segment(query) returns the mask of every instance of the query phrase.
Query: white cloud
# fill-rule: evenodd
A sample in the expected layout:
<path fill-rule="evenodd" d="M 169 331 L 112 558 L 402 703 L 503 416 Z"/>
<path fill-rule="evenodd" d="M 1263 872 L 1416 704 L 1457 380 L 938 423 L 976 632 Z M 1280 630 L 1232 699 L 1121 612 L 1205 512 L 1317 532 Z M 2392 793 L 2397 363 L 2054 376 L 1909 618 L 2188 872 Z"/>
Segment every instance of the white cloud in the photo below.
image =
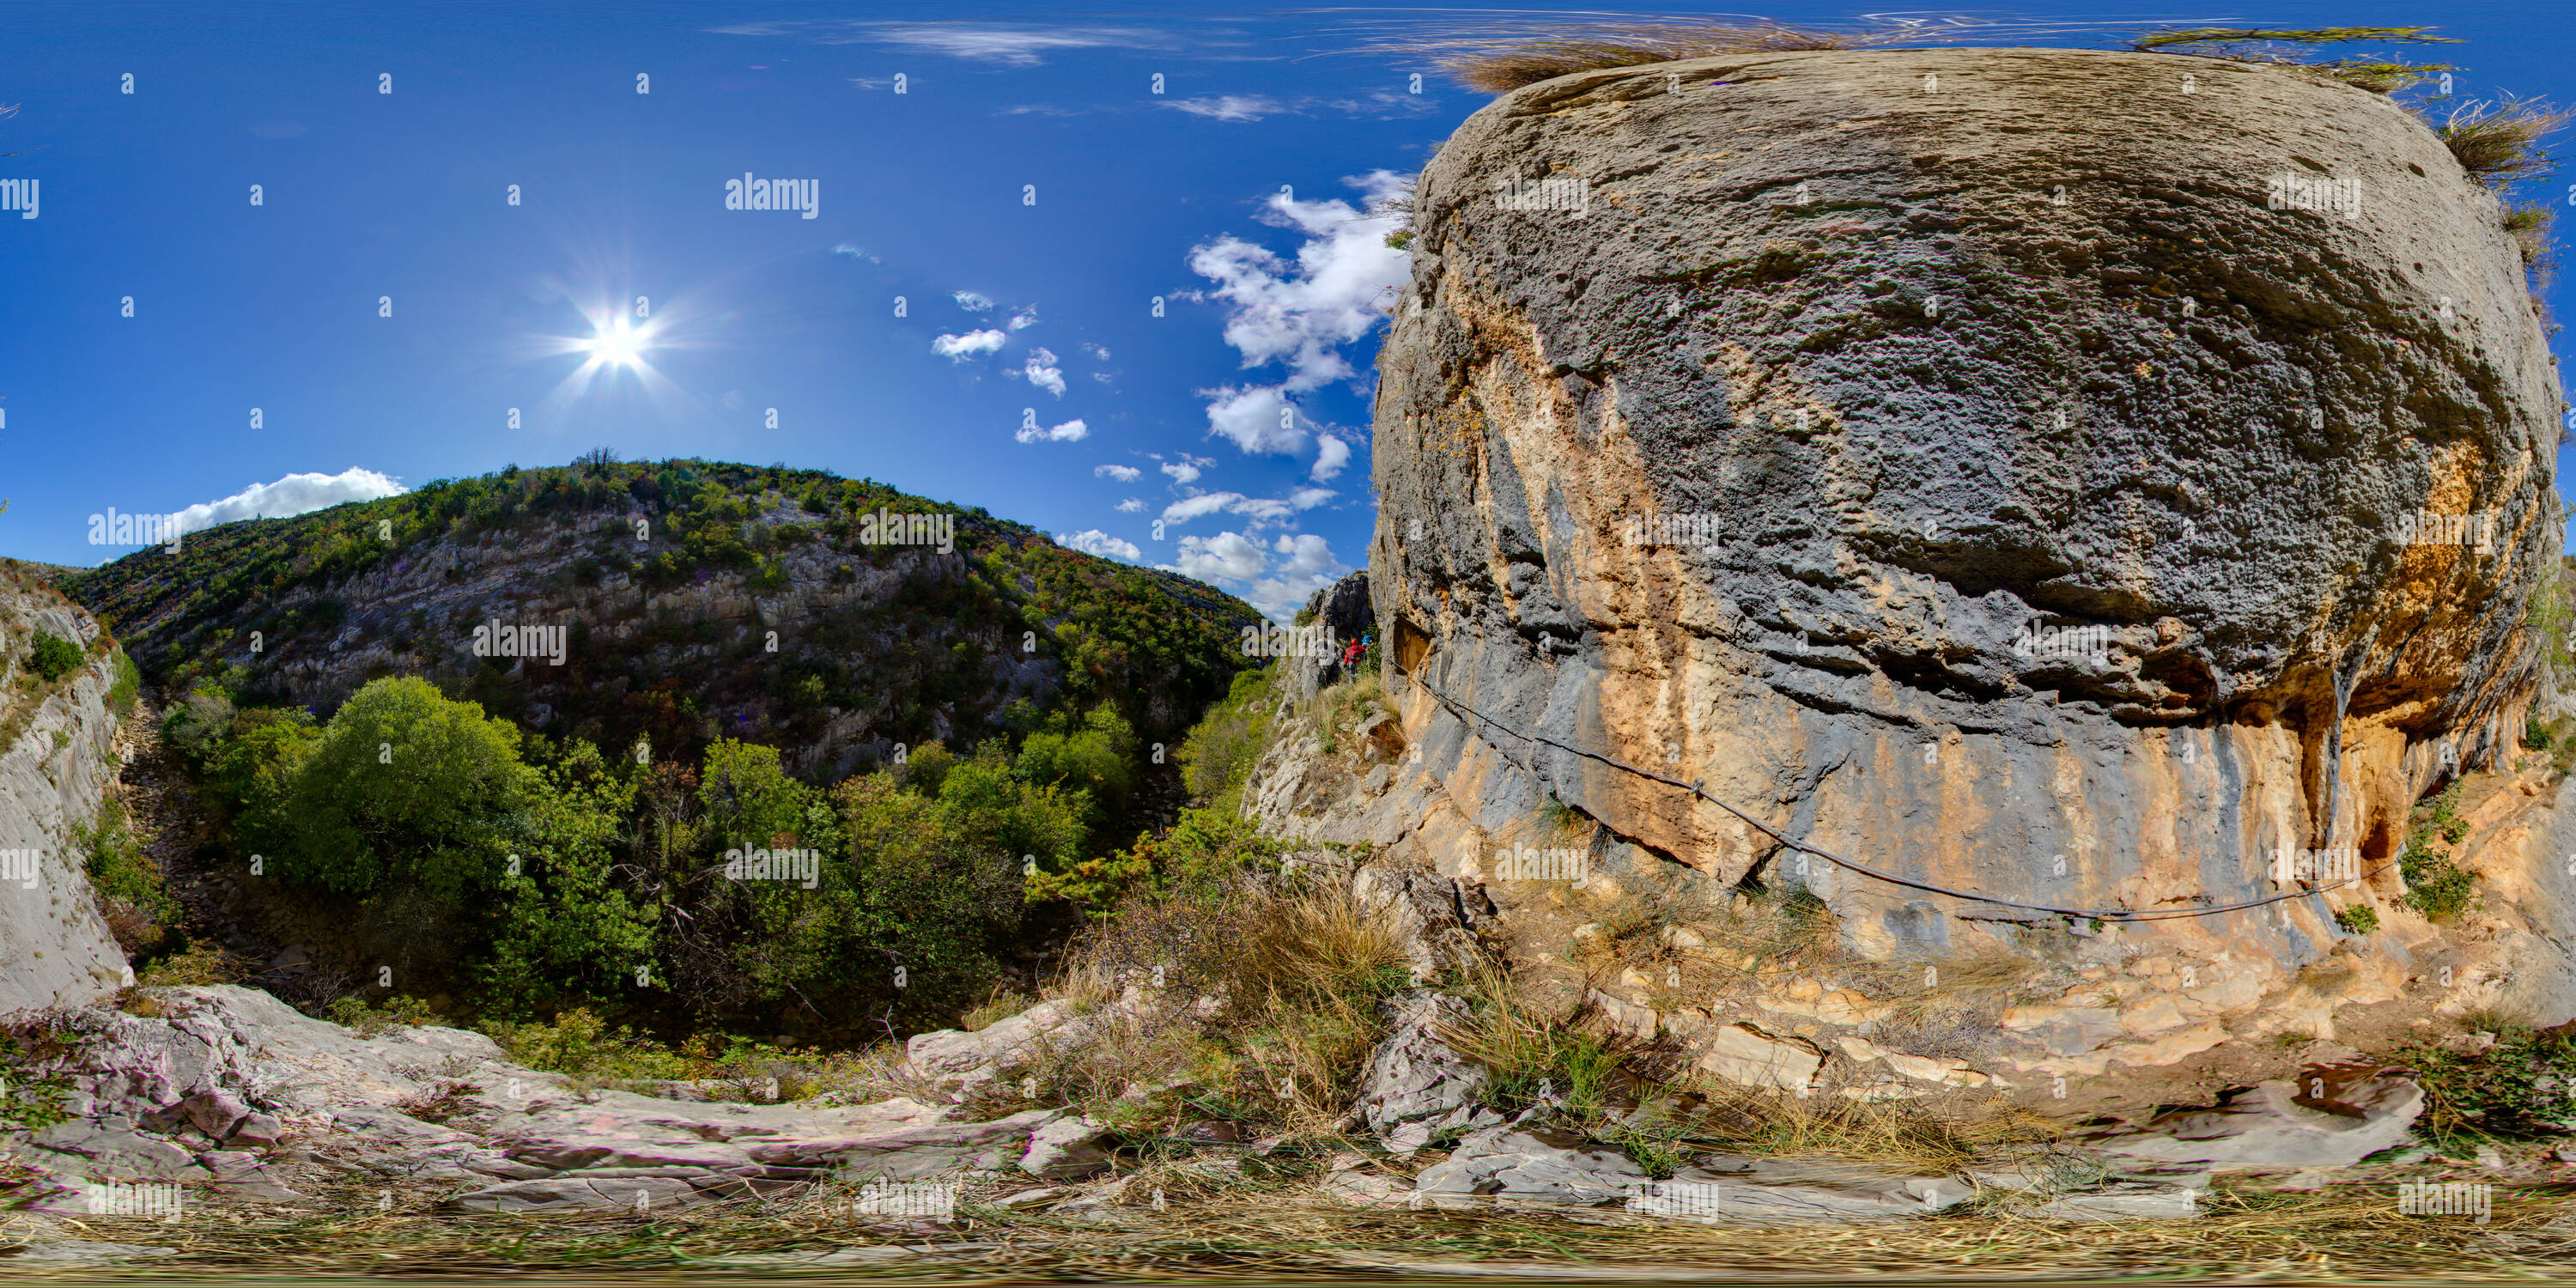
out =
<path fill-rule="evenodd" d="M 1293 454 L 1304 448 L 1308 433 L 1299 427 L 1297 412 L 1280 387 L 1258 386 L 1239 389 L 1231 385 L 1198 392 L 1213 399 L 1207 410 L 1211 433 L 1228 439 L 1246 454 Z"/>
<path fill-rule="evenodd" d="M 1097 556 L 1122 559 L 1132 562 L 1140 559 L 1142 552 L 1138 546 L 1095 529 L 1071 534 L 1057 534 L 1055 540 L 1059 545 Z"/>
<path fill-rule="evenodd" d="M 859 247 L 848 243 L 840 243 L 831 248 L 833 254 L 878 265 L 882 262 L 878 256 Z"/>
<path fill-rule="evenodd" d="M 1040 66 L 1042 53 L 1072 49 L 1153 47 L 1165 43 L 1160 34 L 1149 30 L 1109 28 L 1068 28 L 1041 30 L 977 23 L 872 23 L 875 32 L 855 37 L 959 58 L 1015 67 Z"/>
<path fill-rule="evenodd" d="M 317 473 L 292 473 L 272 483 L 255 483 L 228 497 L 187 507 L 177 515 L 180 532 L 191 532 L 244 519 L 290 517 L 352 501 L 363 501 L 404 494 L 408 490 L 384 473 L 354 467 L 334 476 Z"/>
<path fill-rule="evenodd" d="M 1009 329 L 1016 331 L 1035 325 L 1039 320 L 1036 307 L 1032 304 L 1014 315 L 1008 322 Z"/>
<path fill-rule="evenodd" d="M 1324 538 L 1310 534 L 1282 535 L 1272 549 L 1288 557 L 1275 571 L 1275 576 L 1256 581 L 1241 596 L 1275 620 L 1288 621 L 1316 591 L 1331 585 L 1352 570 L 1333 557 Z"/>
<path fill-rule="evenodd" d="M 1283 533 L 1271 548 L 1292 558 L 1278 570 L 1284 575 L 1307 577 L 1339 566 L 1331 555 L 1327 541 L 1322 537 L 1309 534 L 1288 535 Z"/>
<path fill-rule="evenodd" d="M 1132 482 L 1141 476 L 1141 471 L 1133 467 L 1114 464 L 1104 464 L 1095 467 L 1095 477 L 1105 477 L 1124 482 Z"/>
<path fill-rule="evenodd" d="M 1202 475 L 1202 467 L 1191 458 L 1185 457 L 1177 462 L 1165 462 L 1159 466 L 1160 471 L 1173 479 L 1176 485 L 1186 486 L 1195 483 Z"/>
<path fill-rule="evenodd" d="M 1088 435 L 1087 424 L 1078 418 L 1049 428 L 1024 428 L 1016 432 L 1015 438 L 1021 443 L 1046 442 L 1066 442 L 1079 441 Z"/>
<path fill-rule="evenodd" d="M 1207 581 L 1237 594 L 1276 622 L 1287 624 L 1316 590 L 1329 586 L 1352 570 L 1333 556 L 1325 539 L 1311 534 L 1283 534 L 1265 551 L 1261 544 L 1231 530 L 1211 538 L 1186 536 L 1179 539 L 1177 562 L 1166 569 Z M 1272 553 L 1280 557 L 1274 567 Z"/>
<path fill-rule="evenodd" d="M 1360 374 L 1341 349 L 1373 328 L 1409 277 L 1409 255 L 1384 244 L 1402 220 L 1389 203 L 1407 193 L 1407 180 L 1382 169 L 1345 181 L 1362 192 L 1362 209 L 1338 199 L 1299 200 L 1276 194 L 1265 203 L 1261 222 L 1302 233 L 1306 239 L 1292 259 L 1230 234 L 1194 248 L 1188 260 L 1192 270 L 1216 283 L 1208 293 L 1228 306 L 1224 339 L 1241 354 L 1244 369 L 1282 363 L 1287 373 L 1276 385 L 1223 386 L 1199 391 L 1209 401 L 1210 434 L 1226 438 L 1247 454 L 1296 454 L 1313 438 L 1319 449 L 1311 478 L 1331 479 L 1349 462 L 1350 444 L 1306 430 L 1293 397 Z"/>
<path fill-rule="evenodd" d="M 1266 570 L 1268 561 L 1259 545 L 1237 533 L 1229 531 L 1210 538 L 1186 536 L 1179 539 L 1176 571 L 1205 580 L 1250 581 Z"/>
<path fill-rule="evenodd" d="M 1246 499 L 1242 494 L 1233 492 L 1215 492 L 1187 498 L 1167 506 L 1160 517 L 1165 521 L 1174 523 L 1185 522 L 1206 515 L 1223 512 L 1230 506 Z"/>
<path fill-rule="evenodd" d="M 1382 89 L 1371 92 L 1365 99 L 1338 98 L 1321 100 L 1322 104 L 1334 110 L 1355 116 L 1370 116 L 1382 120 L 1424 114 L 1436 110 L 1431 97 Z"/>
<path fill-rule="evenodd" d="M 1308 509 L 1337 494 L 1329 489 L 1304 489 L 1286 499 L 1249 497 L 1237 492 L 1205 493 L 1185 498 L 1166 507 L 1160 518 L 1169 523 L 1182 523 L 1214 513 L 1229 513 L 1249 519 L 1253 528 L 1285 523 L 1298 512 Z"/>
<path fill-rule="evenodd" d="M 993 300 L 974 291 L 961 290 L 952 294 L 952 298 L 962 308 L 970 312 L 982 313 L 990 310 L 996 305 Z"/>
<path fill-rule="evenodd" d="M 1033 349 L 1026 355 L 1024 373 L 1031 384 L 1047 390 L 1060 399 L 1063 395 L 1066 385 L 1055 354 L 1041 346 Z"/>
<path fill-rule="evenodd" d="M 1145 502 L 1139 498 L 1128 498 L 1119 502 L 1115 508 L 1118 512 L 1127 513 L 1135 513 L 1142 512 L 1145 508 Z"/>
<path fill-rule="evenodd" d="M 1001 331 L 988 329 L 969 332 L 963 335 L 943 334 L 934 339 L 933 352 L 961 363 L 968 358 L 999 351 L 1007 339 Z"/>
<path fill-rule="evenodd" d="M 1111 359 L 1111 352 L 1103 346 L 1090 342 L 1083 342 L 1080 346 L 1081 350 L 1097 360 L 1106 362 Z"/>
<path fill-rule="evenodd" d="M 1223 96 L 1168 100 L 1161 105 L 1206 118 L 1222 121 L 1258 121 L 1264 116 L 1287 110 L 1280 101 L 1261 95 L 1223 95 Z"/>
<path fill-rule="evenodd" d="M 1212 293 L 1230 306 L 1224 339 L 1242 353 L 1245 368 L 1285 361 L 1290 371 L 1283 389 L 1301 393 L 1356 374 L 1339 348 L 1365 334 L 1385 313 L 1386 306 L 1409 277 L 1409 254 L 1385 245 L 1385 238 L 1400 226 L 1401 216 L 1384 205 L 1406 192 L 1406 179 L 1381 169 L 1347 182 L 1362 191 L 1365 211 L 1337 199 L 1298 201 L 1288 194 L 1272 195 L 1265 205 L 1262 222 L 1302 233 L 1307 239 L 1292 263 L 1266 248 L 1230 235 L 1197 247 L 1188 258 L 1192 270 L 1216 283 Z"/>
<path fill-rule="evenodd" d="M 1337 476 L 1350 460 L 1352 453 L 1349 442 L 1334 435 L 1317 434 L 1318 455 L 1310 473 L 1312 479 L 1319 482 L 1329 480 Z"/>

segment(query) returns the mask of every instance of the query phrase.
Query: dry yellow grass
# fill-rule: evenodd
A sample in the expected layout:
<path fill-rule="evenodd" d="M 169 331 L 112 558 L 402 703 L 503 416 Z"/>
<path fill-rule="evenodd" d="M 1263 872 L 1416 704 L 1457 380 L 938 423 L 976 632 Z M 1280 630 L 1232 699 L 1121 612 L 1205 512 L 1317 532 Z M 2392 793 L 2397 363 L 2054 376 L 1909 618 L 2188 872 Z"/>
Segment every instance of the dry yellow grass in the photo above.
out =
<path fill-rule="evenodd" d="M 1133 902 L 1078 942 L 1050 993 L 1073 1001 L 1086 1020 L 1078 1032 L 1044 1038 L 1032 1072 L 1042 1100 L 1127 1119 L 1167 1111 L 1150 1089 L 1182 1086 L 1203 1110 L 1275 1130 L 1323 1130 L 1339 1118 L 1369 1052 L 1385 1028 L 1378 1001 L 1407 982 L 1402 944 L 1387 922 L 1370 916 L 1342 885 L 1248 876 L 1223 890 Z"/>
<path fill-rule="evenodd" d="M 1576 72 L 1734 54 L 1872 48 L 1922 41 L 1925 29 L 1898 25 L 1872 25 L 1838 29 L 1756 20 L 1711 22 L 1579 24 L 1558 35 L 1520 34 L 1443 42 L 1436 46 L 1440 67 L 1474 89 L 1497 94 Z"/>
<path fill-rule="evenodd" d="M 1230 1180 L 1171 1168 L 1117 1185 L 1108 1222 L 999 1210 L 988 1192 L 968 1191 L 950 1227 L 868 1228 L 849 1215 L 845 1192 L 825 1188 L 784 1200 L 738 1202 L 650 1215 L 440 1216 L 414 1206 L 380 1214 L 372 1190 L 345 1195 L 345 1210 L 281 1219 L 254 1207 L 238 1223 L 202 1209 L 177 1227 L 135 1218 L 84 1219 L 68 1236 L 176 1249 L 143 1265 L 154 1275 L 378 1276 L 390 1265 L 409 1273 L 544 1278 L 680 1271 L 693 1283 L 824 1272 L 979 1283 L 1083 1279 L 1273 1282 L 1286 1277 L 1384 1282 L 1401 1273 L 1845 1282 L 1859 1276 L 2062 1282 L 2190 1277 L 2236 1282 L 2528 1283 L 2561 1281 L 2576 1242 L 2564 1192 L 2499 1193 L 2491 1223 L 2397 1216 L 2387 1194 L 2212 1192 L 2198 1219 L 2101 1224 L 2042 1220 L 2001 1210 L 1973 1210 L 1896 1222 L 1779 1228 L 1708 1226 L 1635 1218 L 1611 1208 L 1564 1213 L 1352 1209 L 1331 1204 L 1308 1179 Z M 32 1281 L 95 1279 L 97 1268 L 17 1265 L 11 1275 Z"/>

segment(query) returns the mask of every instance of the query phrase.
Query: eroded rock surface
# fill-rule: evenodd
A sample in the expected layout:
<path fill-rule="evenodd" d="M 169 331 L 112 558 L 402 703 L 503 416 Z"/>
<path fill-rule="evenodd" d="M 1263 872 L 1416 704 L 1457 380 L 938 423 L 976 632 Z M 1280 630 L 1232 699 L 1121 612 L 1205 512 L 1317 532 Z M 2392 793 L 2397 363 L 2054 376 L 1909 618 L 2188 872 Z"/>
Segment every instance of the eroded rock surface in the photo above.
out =
<path fill-rule="evenodd" d="M 296 1201 L 293 1172 L 337 1182 L 369 1178 L 435 1188 L 465 1209 L 502 1211 L 670 1205 L 775 1191 L 820 1180 L 922 1180 L 1022 1168 L 1036 1135 L 1062 1116 L 1040 1109 L 982 1122 L 958 1121 L 953 1104 L 894 1099 L 860 1106 L 668 1100 L 611 1089 L 582 1090 L 566 1078 L 516 1065 L 487 1036 L 448 1028 L 396 1026 L 373 1038 L 299 1014 L 260 990 L 225 986 L 149 990 L 159 1016 L 95 1008 L 69 1014 L 63 1031 L 74 1052 L 57 1063 L 72 1085 L 71 1120 L 36 1133 L 14 1154 L 54 1179 L 57 1189 L 36 1207 L 81 1212 L 87 1180 L 172 1180 L 211 1185 L 238 1198 Z M 1080 1174 L 1097 1156 L 1095 1131 L 1057 1131 L 1047 1137 L 1049 1175 Z"/>
<path fill-rule="evenodd" d="M 1391 660 L 1484 716 L 1391 678 L 1414 761 L 1302 824 L 1303 835 L 1409 847 L 1445 875 L 1483 881 L 1551 796 L 1599 822 L 1620 845 L 1712 874 L 1808 887 L 1872 957 L 1934 957 L 2067 924 L 1875 882 L 1820 861 L 1793 868 L 1775 841 L 1690 793 L 1518 735 L 1536 730 L 1705 789 L 1775 827 L 1901 877 L 2061 908 L 2186 910 L 2302 889 L 2274 875 L 2275 852 L 2350 849 L 2364 871 L 2394 858 L 2412 802 L 2463 767 L 2505 766 L 2540 680 L 2524 605 L 2559 545 L 2552 491 L 2560 390 L 2500 205 L 2421 123 L 2381 96 L 2282 68 L 2122 53 L 1955 49 L 1757 54 L 1577 74 L 1508 94 L 1469 119 L 1426 169 L 1415 201 L 1414 278 L 1382 351 L 1374 462 L 1382 506 L 1370 568 Z M 2229 993 L 2182 1003 L 2184 1024 L 2093 1037 L 2070 1015 L 2062 1049 L 2132 1063 L 2176 1059 L 2342 941 L 2334 909 L 2366 902 L 2405 940 L 2423 937 L 2394 872 L 2266 911 L 2132 928 L 2138 952 L 2226 963 Z M 2532 962 L 2543 1020 L 2576 1011 L 2569 973 Z M 2327 209 L 2277 199 L 2293 176 L 2356 197 Z M 1262 781 L 1246 794 L 1265 813 L 1296 797 Z"/>
<path fill-rule="evenodd" d="M 2321 1070 L 2304 1085 L 2279 1079 L 2230 1095 L 2214 1108 L 2178 1110 L 2161 1115 L 2146 1124 L 2093 1135 L 2086 1142 L 2100 1151 L 2168 1163 L 2208 1165 L 2216 1170 L 2350 1166 L 2402 1142 L 2424 1106 L 2424 1090 L 2410 1078 L 2387 1072 L 2346 1078 Z"/>
<path fill-rule="evenodd" d="M 97 908 L 71 831 L 91 824 L 116 773 L 110 747 L 117 723 L 106 702 L 115 677 L 113 652 L 87 652 L 101 631 L 89 616 L 41 587 L 21 586 L 8 574 L 0 578 L 0 734 L 9 740 L 0 747 L 0 851 L 13 857 L 0 886 L 0 979 L 0 1011 L 84 1004 L 118 987 L 126 975 L 125 959 Z M 40 632 L 67 640 L 85 649 L 84 665 L 37 695 L 21 684 L 34 679 L 30 655 Z"/>
<path fill-rule="evenodd" d="M 1419 990 L 1401 995 L 1389 1004 L 1397 1016 L 1394 1031 L 1373 1051 L 1354 1113 L 1390 1152 L 1403 1153 L 1419 1149 L 1442 1133 L 1495 1125 L 1501 1118 L 1476 1103 L 1487 1078 L 1482 1068 L 1462 1056 L 1441 1039 L 1441 1028 L 1463 1026 L 1468 1019 L 1465 1006 L 1456 999 Z"/>

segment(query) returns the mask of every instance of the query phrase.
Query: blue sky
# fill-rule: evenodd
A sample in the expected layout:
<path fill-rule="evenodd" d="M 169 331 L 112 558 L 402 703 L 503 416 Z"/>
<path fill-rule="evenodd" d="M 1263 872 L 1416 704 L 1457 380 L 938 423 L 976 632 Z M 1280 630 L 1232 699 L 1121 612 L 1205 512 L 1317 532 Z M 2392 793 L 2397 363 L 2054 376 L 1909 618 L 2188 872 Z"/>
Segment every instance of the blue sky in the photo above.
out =
<path fill-rule="evenodd" d="M 1378 303 L 1405 271 L 1369 207 L 1486 98 L 1443 80 L 1421 55 L 1367 51 L 1406 32 L 1547 21 L 1539 11 L 1381 8 L 1226 13 L 1143 4 L 1074 17 L 1055 7 L 801 4 L 504 6 L 19 4 L 0 6 L 1 76 L 0 177 L 40 180 L 40 217 L 0 220 L 0 554 L 85 566 L 122 552 L 87 545 L 88 515 L 102 511 L 269 512 L 610 446 L 629 459 L 686 455 L 825 468 L 1021 520 L 1111 556 L 1184 568 L 1277 613 L 1365 556 L 1372 516 L 1367 429 Z M 1980 12 L 2059 33 L 1973 42 L 2104 44 L 2088 31 L 2178 23 L 2442 23 L 2469 97 L 2503 90 L 2568 100 L 2569 6 L 2346 3 L 2203 11 L 2056 6 Z M 812 180 L 816 213 L 725 209 L 726 179 Z M 644 330 L 643 366 L 601 365 L 579 346 L 612 317 Z M 1794 4 L 1764 11 L 1784 20 L 1847 21 L 1858 10 Z"/>

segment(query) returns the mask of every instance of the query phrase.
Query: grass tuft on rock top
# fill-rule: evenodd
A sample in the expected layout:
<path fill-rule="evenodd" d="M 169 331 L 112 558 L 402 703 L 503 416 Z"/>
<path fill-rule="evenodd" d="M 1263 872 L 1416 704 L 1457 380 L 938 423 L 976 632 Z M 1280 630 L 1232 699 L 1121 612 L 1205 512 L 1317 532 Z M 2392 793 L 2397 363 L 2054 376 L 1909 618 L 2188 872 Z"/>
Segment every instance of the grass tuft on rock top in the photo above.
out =
<path fill-rule="evenodd" d="M 2130 42 L 2131 50 L 2307 68 L 2376 94 L 2393 94 L 2461 69 L 2452 65 L 2383 58 L 2355 58 L 2316 62 L 2308 61 L 2319 46 L 2374 41 L 2407 44 L 2460 43 L 2459 39 L 2432 35 L 2432 26 L 2410 27 L 2337 27 L 2302 29 L 2200 27 L 2160 29 L 2139 35 Z"/>
<path fill-rule="evenodd" d="M 2489 187 L 2500 187 L 2553 168 L 2554 162 L 2541 141 L 2565 128 L 2576 115 L 2576 111 L 2539 100 L 2509 96 L 2456 103 L 2433 129 L 2467 172 Z"/>
<path fill-rule="evenodd" d="M 1922 40 L 1922 28 L 1888 23 L 1832 28 L 1757 20 L 1590 24 L 1547 32 L 1531 30 L 1505 35 L 1435 43 L 1440 68 L 1475 90 L 1498 94 L 1578 72 L 1736 54 L 1873 48 Z"/>

